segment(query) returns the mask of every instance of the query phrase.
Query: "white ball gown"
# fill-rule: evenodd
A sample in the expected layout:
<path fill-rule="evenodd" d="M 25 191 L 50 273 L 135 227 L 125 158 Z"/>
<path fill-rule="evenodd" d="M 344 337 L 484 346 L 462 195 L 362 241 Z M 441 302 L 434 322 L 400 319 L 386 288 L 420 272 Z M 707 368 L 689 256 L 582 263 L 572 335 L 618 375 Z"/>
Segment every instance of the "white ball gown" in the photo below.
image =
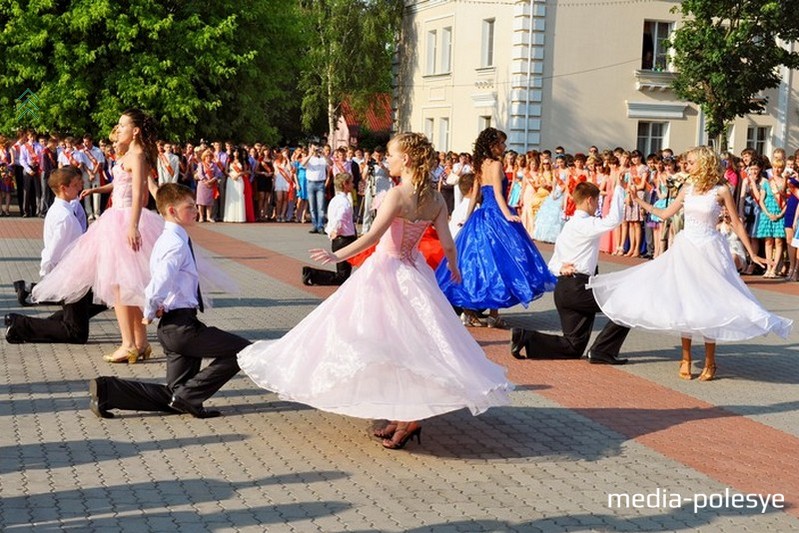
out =
<path fill-rule="evenodd" d="M 719 185 L 704 194 L 695 193 L 692 186 L 688 185 L 684 203 L 684 229 L 675 237 L 673 245 L 656 260 L 617 272 L 595 276 L 588 283 L 603 313 L 616 323 L 631 327 L 679 333 L 684 337 L 723 342 L 737 342 L 774 332 L 785 339 L 790 334 L 792 320 L 771 313 L 762 307 L 737 273 L 726 239 L 716 228 L 721 209 L 718 198 Z"/>
<path fill-rule="evenodd" d="M 382 237 L 374 254 L 335 292 L 281 339 L 256 342 L 238 354 L 239 367 L 259 386 L 278 393 L 281 399 L 303 403 L 325 411 L 362 418 L 401 420 L 419 420 L 467 407 L 475 416 L 491 407 L 508 404 L 512 384 L 507 381 L 504 368 L 487 359 L 484 352 L 467 331 L 438 287 L 433 271 L 418 250 L 418 243 L 429 223 L 425 221 L 412 222 L 398 217 Z"/>

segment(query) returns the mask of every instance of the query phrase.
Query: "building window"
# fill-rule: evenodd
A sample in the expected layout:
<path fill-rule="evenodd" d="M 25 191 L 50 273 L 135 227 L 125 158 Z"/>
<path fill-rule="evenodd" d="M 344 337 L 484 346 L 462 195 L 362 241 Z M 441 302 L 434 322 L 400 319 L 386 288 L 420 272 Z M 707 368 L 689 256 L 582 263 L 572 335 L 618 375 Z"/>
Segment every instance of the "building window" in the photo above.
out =
<path fill-rule="evenodd" d="M 437 30 L 432 30 L 427 32 L 427 39 L 426 74 L 435 74 L 436 70 L 436 56 L 437 52 L 436 48 L 437 42 Z"/>
<path fill-rule="evenodd" d="M 425 121 L 424 131 L 425 135 L 431 142 L 433 141 L 434 125 L 435 123 L 434 118 L 426 118 Z"/>
<path fill-rule="evenodd" d="M 439 73 L 450 73 L 451 71 L 452 27 L 446 27 L 442 29 L 441 37 L 440 56 L 440 68 Z"/>
<path fill-rule="evenodd" d="M 747 137 L 746 148 L 754 149 L 760 155 L 767 153 L 768 149 L 768 142 L 770 135 L 770 127 L 750 126 L 747 130 Z"/>
<path fill-rule="evenodd" d="M 485 68 L 494 66 L 494 33 L 495 19 L 484 19 L 482 27 L 482 48 L 481 67 Z"/>
<path fill-rule="evenodd" d="M 490 116 L 480 116 L 478 119 L 478 131 L 482 132 L 484 130 L 490 127 L 491 127 L 492 117 Z"/>
<path fill-rule="evenodd" d="M 638 121 L 637 148 L 645 157 L 649 154 L 655 153 L 659 154 L 663 148 L 667 129 L 667 123 L 663 122 L 650 122 Z"/>
<path fill-rule="evenodd" d="M 669 71 L 669 40 L 673 27 L 673 23 L 669 22 L 660 22 L 644 20 L 642 56 L 641 70 Z"/>
<path fill-rule="evenodd" d="M 437 141 L 437 150 L 442 151 L 449 151 L 449 118 L 439 118 L 439 133 Z"/>

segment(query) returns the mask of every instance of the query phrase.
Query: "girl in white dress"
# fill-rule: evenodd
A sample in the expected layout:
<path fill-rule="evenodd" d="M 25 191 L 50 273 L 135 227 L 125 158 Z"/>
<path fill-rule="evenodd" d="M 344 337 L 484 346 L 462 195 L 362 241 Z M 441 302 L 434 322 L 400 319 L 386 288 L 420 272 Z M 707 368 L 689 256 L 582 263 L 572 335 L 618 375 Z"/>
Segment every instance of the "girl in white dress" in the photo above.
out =
<path fill-rule="evenodd" d="M 680 333 L 682 338 L 682 358 L 679 375 L 684 379 L 691 379 L 691 349 L 692 337 L 702 338 L 705 343 L 705 366 L 698 380 L 711 381 L 716 374 L 715 349 L 717 341 L 735 342 L 774 332 L 786 339 L 791 329 L 791 320 L 772 314 L 762 307 L 738 275 L 726 240 L 716 228 L 722 203 L 730 213 L 736 212 L 732 195 L 723 178 L 719 159 L 711 149 L 703 146 L 690 150 L 686 159 L 691 182 L 683 186 L 674 202 L 664 209 L 659 209 L 632 194 L 633 198 L 645 211 L 666 219 L 685 206 L 684 228 L 675 238 L 672 246 L 655 260 L 629 269 L 593 277 L 588 284 L 604 314 L 614 322 L 625 326 Z M 756 256 L 741 221 L 733 216 L 730 224 L 754 262 L 762 265 L 765 260 Z"/>
<path fill-rule="evenodd" d="M 375 253 L 335 292 L 281 339 L 257 342 L 238 354 L 239 367 L 259 386 L 278 393 L 282 399 L 300 402 L 325 411 L 363 418 L 382 418 L 394 421 L 375 433 L 385 448 L 399 449 L 422 431 L 419 420 L 467 407 L 476 415 L 493 406 L 506 405 L 512 385 L 506 380 L 504 368 L 487 359 L 483 350 L 468 333 L 437 284 L 435 276 L 417 247 L 426 228 L 433 224 L 449 262 L 452 279 L 460 281 L 455 248 L 447 226 L 447 207 L 441 195 L 434 188 L 430 176 L 438 161 L 431 143 L 420 133 L 400 133 L 388 145 L 388 170 L 402 180 L 385 194 L 369 232 L 355 242 L 333 253 L 323 249 L 310 250 L 312 259 L 325 263 L 338 262 L 351 258 L 378 242 Z"/>

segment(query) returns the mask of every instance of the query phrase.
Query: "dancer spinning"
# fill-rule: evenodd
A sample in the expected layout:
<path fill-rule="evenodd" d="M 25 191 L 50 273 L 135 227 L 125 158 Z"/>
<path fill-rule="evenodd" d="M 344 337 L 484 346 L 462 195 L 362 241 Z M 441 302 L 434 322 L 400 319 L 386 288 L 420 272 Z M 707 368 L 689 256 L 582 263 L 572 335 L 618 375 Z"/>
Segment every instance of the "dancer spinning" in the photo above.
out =
<path fill-rule="evenodd" d="M 431 143 L 421 134 L 405 133 L 397 135 L 388 145 L 388 164 L 391 175 L 402 178 L 400 184 L 387 192 L 367 235 L 334 253 L 321 249 L 310 250 L 312 258 L 323 263 L 340 262 L 353 256 L 380 240 L 376 251 L 339 289 L 280 340 L 258 342 L 239 353 L 239 365 L 259 386 L 277 392 L 282 399 L 300 402 L 327 411 L 362 418 L 379 418 L 393 421 L 375 434 L 386 448 L 400 449 L 414 436 L 419 440 L 421 429 L 419 420 L 467 407 L 476 415 L 493 406 L 506 405 L 512 385 L 506 380 L 504 369 L 487 359 L 482 349 L 467 332 L 440 291 L 432 271 L 416 247 L 427 226 L 434 225 L 450 263 L 450 274 L 456 283 L 460 278 L 453 242 L 448 229 L 446 205 L 441 195 L 432 187 L 431 174 L 437 159 Z M 332 317 L 349 317 L 339 322 Z"/>
<path fill-rule="evenodd" d="M 631 327 L 680 333 L 682 337 L 682 357 L 679 374 L 682 379 L 691 380 L 691 343 L 694 336 L 703 338 L 705 343 L 705 364 L 698 380 L 711 381 L 716 374 L 715 349 L 717 341 L 739 341 L 774 332 L 784 338 L 789 334 L 793 321 L 770 313 L 761 306 L 738 275 L 726 241 L 716 228 L 722 204 L 732 213 L 735 209 L 731 193 L 722 176 L 719 159 L 710 148 L 702 146 L 692 150 L 686 155 L 691 182 L 681 189 L 675 201 L 666 209 L 658 209 L 631 193 L 634 200 L 646 211 L 666 220 L 685 205 L 685 225 L 670 248 L 655 260 L 629 269 L 594 277 L 588 283 L 603 313 L 616 323 Z M 755 263 L 762 264 L 764 260 L 756 256 L 741 222 L 737 217 L 732 217 L 731 225 Z M 725 299 L 721 305 L 708 305 L 720 298 Z"/>
<path fill-rule="evenodd" d="M 490 127 L 480 133 L 475 143 L 474 153 L 475 185 L 473 189 L 468 218 L 457 238 L 457 265 L 463 272 L 463 282 L 459 283 L 447 274 L 451 264 L 449 259 L 444 259 L 436 271 L 436 277 L 442 290 L 453 305 L 470 310 L 491 309 L 487 325 L 495 327 L 508 327 L 498 315 L 497 309 L 511 307 L 520 303 L 526 306 L 545 292 L 554 290 L 556 280 L 516 214 L 505 203 L 502 186 L 503 172 L 501 161 L 505 148 L 506 134 Z M 474 210 L 479 192 L 482 196 L 481 209 Z"/>
<path fill-rule="evenodd" d="M 163 219 L 145 208 L 149 187 L 154 196 L 157 187 L 154 181 L 147 178 L 157 162 L 156 131 L 154 120 L 134 108 L 123 113 L 116 127 L 116 151 L 122 156 L 113 170 L 114 178 L 112 183 L 84 191 L 81 196 L 112 192 L 113 206 L 104 212 L 75 243 L 74 247 L 66 254 L 56 267 L 35 286 L 32 295 L 35 301 L 64 301 L 69 304 L 77 302 L 92 288 L 95 302 L 114 307 L 122 338 L 121 346 L 103 358 L 113 363 L 135 363 L 139 357 L 148 358 L 152 352 L 146 334 L 146 326 L 142 324 L 144 297 L 144 290 L 150 280 L 149 259 L 152 248 L 163 228 Z"/>

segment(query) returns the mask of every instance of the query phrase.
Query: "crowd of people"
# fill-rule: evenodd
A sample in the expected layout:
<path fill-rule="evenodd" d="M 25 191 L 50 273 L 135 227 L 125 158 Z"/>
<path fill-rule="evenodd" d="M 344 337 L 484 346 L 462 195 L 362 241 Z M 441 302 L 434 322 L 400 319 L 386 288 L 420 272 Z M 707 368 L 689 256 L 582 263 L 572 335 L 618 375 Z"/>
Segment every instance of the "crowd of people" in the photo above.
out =
<path fill-rule="evenodd" d="M 311 232 L 323 234 L 328 202 L 335 196 L 334 177 L 341 173 L 351 174 L 353 212 L 361 234 L 366 233 L 376 213 L 377 197 L 399 182 L 390 176 L 385 161 L 385 149 L 365 150 L 355 147 L 306 146 L 274 148 L 257 143 L 252 145 L 201 141 L 198 146 L 157 141 L 157 161 L 153 169 L 158 184 L 181 183 L 195 191 L 201 222 L 312 222 Z M 600 188 L 599 216 L 608 215 L 612 201 L 612 184 L 619 178 L 634 185 L 636 193 L 626 193 L 622 225 L 601 238 L 601 253 L 649 258 L 660 256 L 683 226 L 681 211 L 666 221 L 643 211 L 632 198 L 636 196 L 662 208 L 675 199 L 687 176 L 684 154 L 676 155 L 668 148 L 648 155 L 620 148 L 600 150 L 593 145 L 584 153 L 569 154 L 563 149 L 504 153 L 502 189 L 506 204 L 517 211 L 528 234 L 537 242 L 554 243 L 564 223 L 574 214 L 573 188 L 580 182 L 592 182 Z M 754 248 L 768 259 L 763 277 L 799 280 L 797 249 L 793 242 L 799 198 L 799 177 L 795 168 L 796 156 L 778 147 L 769 157 L 746 148 L 739 156 L 727 152 L 723 158 L 726 180 L 734 196 L 735 214 L 723 210 L 719 228 L 727 235 L 739 270 L 751 275 L 758 267 L 750 261 L 739 239 L 730 230 L 730 216 L 738 216 L 744 223 Z M 15 142 L 0 136 L 0 216 L 11 216 L 10 204 L 15 191 L 21 217 L 44 216 L 54 197 L 45 183 L 53 169 L 72 164 L 81 171 L 84 189 L 98 188 L 112 182 L 118 157 L 112 142 L 103 139 L 95 146 L 92 135 L 59 138 L 21 130 Z M 474 174 L 470 153 L 438 152 L 432 181 L 444 198 L 456 232 L 464 221 Z M 90 223 L 108 207 L 110 195 L 103 194 L 82 199 Z"/>
<path fill-rule="evenodd" d="M 202 405 L 241 368 L 259 385 L 285 398 L 339 414 L 390 420 L 375 434 L 389 450 L 401 448 L 414 437 L 420 440 L 422 419 L 465 407 L 475 414 L 508 402 L 509 383 L 502 367 L 488 360 L 464 326 L 510 327 L 497 311 L 530 302 L 553 290 L 564 333 L 561 337 L 516 329 L 511 332 L 511 355 L 520 359 L 583 357 L 595 315 L 600 310 L 612 319 L 587 354 L 591 363 L 624 364 L 617 354 L 630 327 L 679 333 L 684 340 L 680 377 L 691 379 L 691 339 L 702 338 L 707 352 L 701 381 L 715 379 L 715 341 L 741 340 L 773 331 L 787 337 L 792 322 L 763 310 L 735 270 L 747 263 L 766 267 L 765 277 L 796 274 L 796 248 L 782 246 L 795 222 L 796 193 L 792 159 L 775 150 L 770 163 L 747 150 L 740 161 L 728 154 L 724 170 L 716 153 L 702 146 L 675 157 L 668 151 L 643 158 L 639 152 L 588 150 L 588 155 L 531 151 L 522 155 L 506 151 L 506 134 L 492 127 L 480 132 L 471 154 L 438 153 L 423 134 L 399 133 L 385 148 L 373 152 L 313 145 L 291 149 L 214 143 L 173 152 L 171 144 L 158 141 L 155 121 L 137 109 L 123 112 L 110 140 L 95 148 L 90 136 L 62 141 L 25 132 L 13 146 L 3 139 L 4 188 L 20 187 L 22 216 L 45 216 L 41 279 L 31 293 L 36 302 L 61 302 L 63 310 L 45 319 L 15 314 L 5 316 L 7 342 L 87 342 L 89 318 L 104 306 L 113 307 L 120 327 L 121 345 L 104 359 L 111 363 L 134 363 L 152 354 L 145 327 L 158 317 L 158 339 L 167 357 L 167 385 L 154 385 L 104 376 L 90 382 L 91 410 L 100 418 L 113 418 L 113 409 L 188 413 L 201 419 L 219 415 Z M 308 214 L 312 233 L 328 233 L 333 250 L 311 249 L 312 260 L 338 264 L 360 258 L 357 271 L 339 267 L 335 273 L 304 269 L 303 282 L 344 285 L 280 340 L 254 342 L 206 325 L 196 318 L 206 304 L 201 290 L 224 285 L 225 275 L 210 269 L 195 251 L 186 228 L 204 222 L 303 221 Z M 619 273 L 595 276 L 599 251 L 656 259 Z M 670 298 L 666 306 L 661 293 L 641 293 L 646 278 L 657 279 Z M 738 302 L 708 313 L 706 302 L 723 293 Z M 534 241 L 555 241 L 554 257 L 546 263 Z M 733 260 L 733 236 L 739 240 L 745 259 Z M 343 313 L 353 318 L 349 323 L 318 319 Z M 158 214 L 146 207 L 154 198 Z M 215 361 L 201 370 L 202 358 Z"/>

